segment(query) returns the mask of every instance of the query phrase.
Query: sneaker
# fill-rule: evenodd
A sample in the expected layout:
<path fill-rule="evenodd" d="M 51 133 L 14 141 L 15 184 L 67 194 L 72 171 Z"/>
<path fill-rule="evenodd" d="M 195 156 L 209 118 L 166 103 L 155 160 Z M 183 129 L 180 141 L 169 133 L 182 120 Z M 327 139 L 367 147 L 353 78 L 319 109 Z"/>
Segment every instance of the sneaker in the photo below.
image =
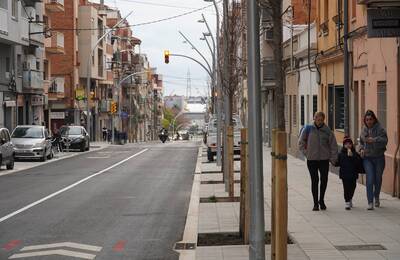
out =
<path fill-rule="evenodd" d="M 314 206 L 312 210 L 315 211 L 319 211 L 319 205 L 318 204 L 314 204 Z"/>
<path fill-rule="evenodd" d="M 350 210 L 351 208 L 350 202 L 346 202 L 345 204 L 345 208 L 346 210 Z"/>
<path fill-rule="evenodd" d="M 369 210 L 374 210 L 374 206 L 373 203 L 369 203 L 368 206 L 367 210 L 368 209 Z"/>
<path fill-rule="evenodd" d="M 324 202 L 325 201 L 320 201 L 319 203 L 321 211 L 322 210 L 326 210 L 327 208 Z"/>
<path fill-rule="evenodd" d="M 375 198 L 375 207 L 379 208 L 380 206 L 380 201 L 378 197 L 376 200 Z"/>
<path fill-rule="evenodd" d="M 351 208 L 353 208 L 353 204 L 351 199 L 349 203 Z"/>

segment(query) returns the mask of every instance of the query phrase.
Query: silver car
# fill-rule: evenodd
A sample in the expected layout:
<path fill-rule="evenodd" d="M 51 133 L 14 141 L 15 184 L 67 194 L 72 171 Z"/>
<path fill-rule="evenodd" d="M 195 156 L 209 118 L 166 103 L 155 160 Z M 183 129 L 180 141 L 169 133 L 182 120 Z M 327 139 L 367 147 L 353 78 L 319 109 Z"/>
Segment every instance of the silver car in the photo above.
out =
<path fill-rule="evenodd" d="M 10 170 L 14 168 L 14 152 L 13 147 L 14 147 L 11 141 L 10 135 L 8 129 L 4 128 L 0 128 L 0 166 L 5 164 L 7 169 Z"/>
<path fill-rule="evenodd" d="M 53 156 L 53 152 L 51 148 L 51 143 L 48 131 L 44 126 L 30 125 L 22 125 L 16 127 L 12 133 L 11 140 L 14 145 L 14 150 L 15 158 L 19 158 L 21 159 L 25 158 L 30 159 L 39 159 L 42 161 L 46 161 L 46 159 L 51 159 Z"/>

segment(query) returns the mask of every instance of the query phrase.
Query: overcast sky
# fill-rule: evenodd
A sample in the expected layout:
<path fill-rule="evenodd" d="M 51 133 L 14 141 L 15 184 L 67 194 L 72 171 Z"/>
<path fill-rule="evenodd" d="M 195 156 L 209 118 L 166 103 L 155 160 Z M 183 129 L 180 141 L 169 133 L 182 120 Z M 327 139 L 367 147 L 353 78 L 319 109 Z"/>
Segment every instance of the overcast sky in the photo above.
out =
<path fill-rule="evenodd" d="M 207 31 L 206 26 L 198 22 L 201 18 L 201 14 L 204 14 L 215 36 L 216 18 L 215 8 L 212 6 L 207 9 L 167 21 L 148 25 L 133 27 L 133 34 L 142 40 L 141 49 L 142 53 L 147 54 L 152 67 L 157 67 L 157 72 L 164 75 L 164 95 L 168 95 L 173 94 L 182 95 L 186 94 L 187 79 L 188 71 L 190 72 L 192 91 L 192 95 L 205 95 L 207 90 L 207 85 L 208 77 L 206 73 L 200 66 L 189 60 L 178 57 L 170 57 L 170 63 L 165 65 L 164 60 L 163 51 L 168 49 L 172 53 L 182 54 L 191 56 L 197 59 L 201 59 L 189 45 L 183 43 L 183 39 L 178 32 L 182 31 L 207 58 L 211 65 L 211 55 L 205 41 L 200 40 L 202 33 Z M 192 11 L 195 9 L 204 7 L 211 4 L 202 0 L 105 0 L 105 4 L 111 7 L 118 7 L 124 17 L 128 12 L 133 11 L 132 15 L 128 18 L 129 24 L 136 24 L 170 17 Z M 99 0 L 95 0 L 94 2 L 99 2 Z M 222 9 L 220 5 L 221 13 Z"/>

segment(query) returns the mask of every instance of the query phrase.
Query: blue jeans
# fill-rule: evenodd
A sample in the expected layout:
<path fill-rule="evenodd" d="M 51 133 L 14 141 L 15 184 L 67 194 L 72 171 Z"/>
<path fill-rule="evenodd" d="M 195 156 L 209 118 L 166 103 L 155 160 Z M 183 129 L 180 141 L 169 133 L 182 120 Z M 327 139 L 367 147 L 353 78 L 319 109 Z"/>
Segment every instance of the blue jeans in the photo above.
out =
<path fill-rule="evenodd" d="M 363 165 L 366 172 L 366 186 L 368 203 L 373 203 L 374 199 L 379 199 L 380 192 L 382 183 L 382 176 L 384 171 L 385 165 L 385 156 L 382 156 L 378 157 L 365 157 L 363 160 Z"/>

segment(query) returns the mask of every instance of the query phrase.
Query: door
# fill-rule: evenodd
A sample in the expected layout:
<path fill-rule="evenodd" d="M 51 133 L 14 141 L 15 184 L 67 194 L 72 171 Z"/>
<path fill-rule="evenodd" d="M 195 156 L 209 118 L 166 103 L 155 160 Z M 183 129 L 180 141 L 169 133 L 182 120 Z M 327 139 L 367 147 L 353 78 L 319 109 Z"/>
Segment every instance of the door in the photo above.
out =
<path fill-rule="evenodd" d="M 334 109 L 335 111 L 334 102 L 334 88 L 333 84 L 329 84 L 328 87 L 328 125 L 331 130 L 335 129 L 334 128 L 334 120 L 335 116 Z"/>

